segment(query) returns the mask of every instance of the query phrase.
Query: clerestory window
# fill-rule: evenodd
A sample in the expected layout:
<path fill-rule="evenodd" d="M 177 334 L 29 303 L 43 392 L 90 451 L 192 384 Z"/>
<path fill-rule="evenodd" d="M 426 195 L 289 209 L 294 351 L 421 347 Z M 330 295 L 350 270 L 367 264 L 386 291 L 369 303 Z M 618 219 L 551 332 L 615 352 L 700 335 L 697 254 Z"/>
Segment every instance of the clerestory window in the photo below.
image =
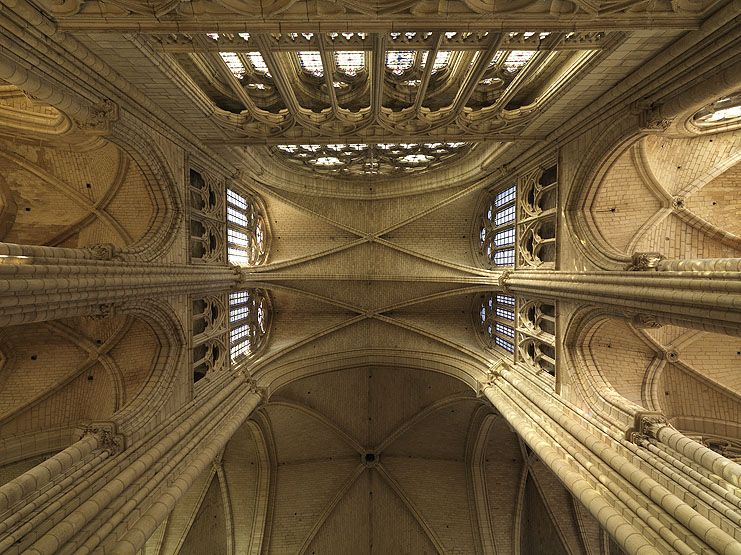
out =
<path fill-rule="evenodd" d="M 481 330 L 485 340 L 490 347 L 497 347 L 511 354 L 515 352 L 515 300 L 513 296 L 500 293 L 491 293 L 483 298 L 479 313 Z"/>
<path fill-rule="evenodd" d="M 515 243 L 516 195 L 516 185 L 511 185 L 496 192 L 490 202 L 486 207 L 482 219 L 479 238 L 481 252 L 490 264 L 499 267 L 510 267 L 514 265 L 515 252 L 514 247 Z"/>
<path fill-rule="evenodd" d="M 253 266 L 264 260 L 266 252 L 266 229 L 265 220 L 255 200 L 228 188 L 227 193 L 227 250 L 229 263 L 244 266 Z"/>
<path fill-rule="evenodd" d="M 270 306 L 266 292 L 259 289 L 249 289 L 229 294 L 229 349 L 232 362 L 238 361 L 256 352 L 264 343 L 269 328 L 270 312 Z"/>

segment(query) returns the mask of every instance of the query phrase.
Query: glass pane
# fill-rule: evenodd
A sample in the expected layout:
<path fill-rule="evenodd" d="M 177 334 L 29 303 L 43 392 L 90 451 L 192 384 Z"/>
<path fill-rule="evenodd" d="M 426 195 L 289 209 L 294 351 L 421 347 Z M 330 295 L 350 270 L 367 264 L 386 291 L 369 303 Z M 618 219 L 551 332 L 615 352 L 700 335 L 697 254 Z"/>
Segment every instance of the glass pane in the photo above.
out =
<path fill-rule="evenodd" d="M 303 69 L 308 73 L 315 76 L 320 77 L 324 75 L 324 71 L 319 51 L 299 51 L 298 55 L 300 63 Z"/>
<path fill-rule="evenodd" d="M 515 200 L 516 190 L 516 186 L 512 186 L 496 194 L 495 199 L 495 205 L 500 207 L 506 204 Z"/>
<path fill-rule="evenodd" d="M 234 76 L 238 79 L 242 78 L 247 71 L 236 53 L 232 52 L 221 52 L 220 56 Z"/>
<path fill-rule="evenodd" d="M 412 51 L 388 51 L 386 54 L 386 68 L 396 75 L 400 75 L 402 74 L 413 66 L 415 53 Z"/>
<path fill-rule="evenodd" d="M 512 222 L 515 220 L 515 206 L 510 206 L 498 211 L 495 216 L 495 223 L 497 226 Z"/>
<path fill-rule="evenodd" d="M 351 77 L 355 76 L 365 69 L 365 56 L 363 51 L 339 51 L 335 53 L 335 61 L 339 71 Z"/>
<path fill-rule="evenodd" d="M 271 76 L 269 70 L 262 56 L 259 52 L 248 52 L 247 56 L 253 68 L 256 72 L 261 73 L 267 76 Z"/>
<path fill-rule="evenodd" d="M 517 50 L 509 53 L 503 65 L 504 69 L 509 72 L 517 72 L 532 58 L 535 53 L 534 51 L 527 51 Z"/>

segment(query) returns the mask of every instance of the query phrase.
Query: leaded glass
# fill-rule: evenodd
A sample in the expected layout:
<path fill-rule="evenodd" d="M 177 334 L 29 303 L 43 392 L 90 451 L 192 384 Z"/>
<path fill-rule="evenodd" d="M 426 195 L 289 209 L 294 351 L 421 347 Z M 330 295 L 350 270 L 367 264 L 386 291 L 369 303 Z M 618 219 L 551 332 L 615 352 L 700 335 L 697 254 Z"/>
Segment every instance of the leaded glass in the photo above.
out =
<path fill-rule="evenodd" d="M 230 355 L 233 362 L 254 353 L 264 344 L 269 326 L 270 307 L 266 292 L 258 289 L 251 289 L 230 294 L 229 301 L 229 321 L 230 325 L 229 338 Z"/>
<path fill-rule="evenodd" d="M 244 66 L 237 53 L 231 52 L 221 52 L 220 55 L 222 59 L 232 73 L 237 79 L 241 79 L 245 75 L 246 71 Z"/>
<path fill-rule="evenodd" d="M 391 50 L 386 53 L 386 68 L 396 75 L 400 75 L 412 68 L 414 64 L 415 54 L 413 51 L 403 51 Z"/>
<path fill-rule="evenodd" d="M 255 72 L 261 73 L 269 77 L 271 76 L 270 72 L 262 56 L 259 52 L 250 52 L 246 54 Z"/>
<path fill-rule="evenodd" d="M 495 293 L 491 293 L 482 298 L 479 311 L 480 325 L 480 331 L 489 347 L 499 347 L 510 353 L 514 353 L 515 324 L 514 297 Z"/>
<path fill-rule="evenodd" d="M 300 51 L 298 54 L 299 59 L 302 69 L 313 76 L 320 77 L 324 75 L 324 69 L 322 63 L 321 56 L 318 51 Z"/>
<path fill-rule="evenodd" d="M 511 186 L 501 189 L 494 193 L 484 212 L 479 235 L 481 251 L 488 263 L 497 266 L 513 266 L 515 255 L 514 245 L 516 240 L 515 223 L 515 216 L 516 186 Z"/>
<path fill-rule="evenodd" d="M 264 258 L 266 253 L 265 236 L 265 224 L 264 217 L 259 210 L 256 202 L 252 199 L 231 189 L 227 189 L 227 251 L 229 263 L 245 266 L 253 266 L 261 262 Z"/>
<path fill-rule="evenodd" d="M 335 62 L 338 70 L 348 76 L 354 77 L 365 69 L 365 54 L 361 51 L 339 51 L 335 53 Z"/>
<path fill-rule="evenodd" d="M 432 71 L 433 73 L 441 70 L 445 68 L 448 64 L 450 60 L 452 52 L 448 50 L 438 51 L 434 59 Z M 428 51 L 423 51 L 421 62 L 422 66 L 426 66 L 427 61 L 429 53 Z"/>
<path fill-rule="evenodd" d="M 699 111 L 694 117 L 695 124 L 703 125 L 712 125 L 727 122 L 741 118 L 741 92 L 739 92 L 720 99 Z"/>
<path fill-rule="evenodd" d="M 511 73 L 516 73 L 532 58 L 535 53 L 534 51 L 516 50 L 509 53 L 503 65 L 505 70 Z"/>

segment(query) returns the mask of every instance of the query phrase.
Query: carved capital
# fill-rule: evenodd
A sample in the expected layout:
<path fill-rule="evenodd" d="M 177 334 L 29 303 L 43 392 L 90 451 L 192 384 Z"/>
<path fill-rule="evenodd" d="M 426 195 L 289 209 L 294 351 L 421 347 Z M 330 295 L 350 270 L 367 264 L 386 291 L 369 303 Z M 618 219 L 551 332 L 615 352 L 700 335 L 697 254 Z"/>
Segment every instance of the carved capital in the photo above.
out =
<path fill-rule="evenodd" d="M 485 371 L 485 377 L 478 384 L 477 397 L 485 397 L 484 390 L 493 385 L 501 377 L 503 372 L 510 369 L 510 366 L 504 361 L 500 360 Z"/>
<path fill-rule="evenodd" d="M 633 326 L 640 329 L 644 329 L 661 328 L 664 324 L 661 322 L 653 315 L 643 313 L 639 313 L 634 315 L 631 319 L 631 322 Z"/>
<path fill-rule="evenodd" d="M 95 435 L 98 439 L 100 449 L 108 451 L 110 455 L 115 455 L 121 452 L 125 449 L 125 437 L 121 434 L 118 435 L 115 422 L 93 422 L 78 429 L 78 440 L 90 435 Z"/>
<path fill-rule="evenodd" d="M 74 121 L 77 127 L 84 131 L 98 133 L 105 133 L 109 132 L 112 124 L 119 119 L 119 112 L 117 104 L 107 98 L 101 102 L 93 106 L 91 110 L 88 118 L 81 120 L 75 119 Z"/>
<path fill-rule="evenodd" d="M 101 244 L 96 244 L 84 248 L 85 251 L 89 252 L 94 259 L 108 261 L 120 258 L 117 247 L 110 243 L 105 243 Z"/>
<path fill-rule="evenodd" d="M 638 444 L 640 440 L 644 442 L 651 438 L 655 438 L 660 428 L 669 425 L 664 415 L 658 412 L 650 412 L 646 411 L 636 413 L 634 419 L 634 426 L 626 434 L 626 439 Z"/>
<path fill-rule="evenodd" d="M 655 271 L 661 261 L 665 258 L 662 254 L 655 252 L 638 252 L 632 254 L 632 262 L 626 269 L 630 271 Z"/>
<path fill-rule="evenodd" d="M 505 292 L 509 293 L 510 291 L 509 287 L 507 283 L 511 276 L 513 270 L 509 269 L 504 269 L 501 273 L 498 278 L 498 284 L 501 289 Z"/>
<path fill-rule="evenodd" d="M 102 320 L 110 318 L 114 316 L 116 311 L 114 303 L 104 303 L 106 304 L 101 304 L 96 307 L 96 310 L 93 314 L 87 315 L 87 318 L 91 320 Z"/>
<path fill-rule="evenodd" d="M 672 118 L 667 118 L 662 115 L 660 106 L 655 107 L 649 107 L 640 111 L 639 118 L 639 125 L 641 130 L 649 132 L 662 132 L 669 128 L 673 120 Z"/>

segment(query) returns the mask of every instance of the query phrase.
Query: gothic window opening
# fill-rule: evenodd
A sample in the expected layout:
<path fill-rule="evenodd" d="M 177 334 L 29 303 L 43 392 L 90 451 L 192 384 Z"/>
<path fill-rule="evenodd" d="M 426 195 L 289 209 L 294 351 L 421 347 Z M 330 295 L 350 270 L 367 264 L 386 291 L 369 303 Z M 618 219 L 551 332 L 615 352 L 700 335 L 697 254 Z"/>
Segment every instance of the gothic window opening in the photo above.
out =
<path fill-rule="evenodd" d="M 265 75 L 267 77 L 271 77 L 271 74 L 266 63 L 265 62 L 261 53 L 259 52 L 248 52 L 247 55 L 249 61 L 254 71 L 261 74 Z"/>
<path fill-rule="evenodd" d="M 515 259 L 515 248 L 516 192 L 516 185 L 511 185 L 496 192 L 484 212 L 479 236 L 481 252 L 489 264 L 499 267 L 510 267 L 514 265 Z"/>
<path fill-rule="evenodd" d="M 535 53 L 535 51 L 516 50 L 510 52 L 507 56 L 504 62 L 503 67 L 505 70 L 511 73 L 517 73 L 531 60 Z"/>
<path fill-rule="evenodd" d="M 315 77 L 322 77 L 324 74 L 324 69 L 321 58 L 320 52 L 316 51 L 299 51 L 298 54 L 300 65 L 305 72 Z"/>
<path fill-rule="evenodd" d="M 361 51 L 339 51 L 335 53 L 335 63 L 338 71 L 349 77 L 354 77 L 365 70 L 365 54 Z"/>
<path fill-rule="evenodd" d="M 697 112 L 693 119 L 694 123 L 701 126 L 708 126 L 721 124 L 725 124 L 741 120 L 741 92 L 737 92 L 733 94 L 722 98 L 716 101 Z"/>
<path fill-rule="evenodd" d="M 244 65 L 236 52 L 221 52 L 220 56 L 234 76 L 238 79 L 242 79 L 246 73 L 246 69 Z"/>
<path fill-rule="evenodd" d="M 490 348 L 497 347 L 512 355 L 515 351 L 515 300 L 513 296 L 501 293 L 491 293 L 483 298 L 479 313 L 481 331 L 486 343 Z"/>
<path fill-rule="evenodd" d="M 266 292 L 258 289 L 252 289 L 230 293 L 229 298 L 229 349 L 232 362 L 236 362 L 257 352 L 264 345 L 269 327 L 270 313 L 270 306 Z"/>
<path fill-rule="evenodd" d="M 438 51 L 433 62 L 432 72 L 434 73 L 446 68 L 451 58 L 452 51 L 448 50 L 444 50 L 442 51 Z M 422 53 L 421 66 L 426 67 L 429 54 L 428 50 Z"/>
<path fill-rule="evenodd" d="M 407 50 L 403 51 L 391 50 L 386 53 L 386 68 L 395 75 L 400 76 L 412 68 L 414 64 L 416 55 L 414 51 Z"/>
<path fill-rule="evenodd" d="M 227 250 L 229 263 L 244 266 L 255 266 L 264 260 L 266 253 L 266 228 L 265 219 L 255 200 L 228 188 L 226 192 L 227 204 L 226 208 L 227 226 Z"/>

